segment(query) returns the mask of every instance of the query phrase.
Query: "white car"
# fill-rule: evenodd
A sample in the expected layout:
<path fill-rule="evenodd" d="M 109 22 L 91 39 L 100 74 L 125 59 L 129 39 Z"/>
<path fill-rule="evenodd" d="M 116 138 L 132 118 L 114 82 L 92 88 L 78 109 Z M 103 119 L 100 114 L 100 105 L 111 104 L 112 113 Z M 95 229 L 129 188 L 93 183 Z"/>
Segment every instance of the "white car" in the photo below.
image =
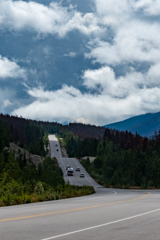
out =
<path fill-rule="evenodd" d="M 84 178 L 85 176 L 84 172 L 83 174 L 82 172 L 80 175 L 81 178 Z"/>

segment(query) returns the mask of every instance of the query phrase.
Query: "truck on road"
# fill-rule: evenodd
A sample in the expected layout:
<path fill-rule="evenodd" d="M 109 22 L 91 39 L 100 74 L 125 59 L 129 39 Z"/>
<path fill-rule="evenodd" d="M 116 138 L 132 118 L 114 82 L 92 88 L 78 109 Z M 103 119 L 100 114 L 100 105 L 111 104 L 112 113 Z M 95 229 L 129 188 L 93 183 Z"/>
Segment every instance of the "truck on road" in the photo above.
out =
<path fill-rule="evenodd" d="M 73 176 L 73 168 L 68 168 L 67 171 L 67 175 L 69 176 Z"/>

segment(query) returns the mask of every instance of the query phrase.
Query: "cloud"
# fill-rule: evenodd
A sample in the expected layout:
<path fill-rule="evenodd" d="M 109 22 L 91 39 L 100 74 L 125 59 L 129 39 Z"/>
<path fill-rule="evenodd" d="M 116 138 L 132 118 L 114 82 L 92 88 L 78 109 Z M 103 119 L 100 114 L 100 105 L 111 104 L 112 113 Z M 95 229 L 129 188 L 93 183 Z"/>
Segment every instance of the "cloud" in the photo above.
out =
<path fill-rule="evenodd" d="M 84 81 L 83 85 L 84 85 L 89 89 L 95 89 L 100 91 L 101 92 L 106 92 L 109 88 L 110 90 L 111 83 L 112 85 L 115 79 L 115 75 L 113 71 L 110 67 L 106 66 L 107 67 L 103 67 L 100 69 L 92 70 L 88 70 L 84 72 L 84 76 L 83 77 Z"/>
<path fill-rule="evenodd" d="M 150 80 L 150 84 L 152 85 L 156 85 L 160 87 L 160 63 L 157 64 L 153 65 L 152 65 L 149 70 L 148 75 L 148 76 Z"/>
<path fill-rule="evenodd" d="M 26 73 L 24 69 L 23 69 L 14 62 L 9 60 L 5 57 L 2 57 L 0 54 L 0 79 L 11 78 L 24 78 L 26 77 Z"/>
<path fill-rule="evenodd" d="M 16 96 L 16 92 L 13 90 L 6 87 L 6 88 L 1 89 L 0 87 L 0 103 L 1 101 L 0 108 L 0 112 L 3 113 L 8 113 L 15 108 L 15 109 L 20 108 L 21 105 L 17 100 L 15 96 Z"/>
<path fill-rule="evenodd" d="M 13 111 L 12 114 L 35 119 L 51 120 L 63 122 L 66 121 L 70 122 L 74 121 L 102 125 L 119 120 L 125 119 L 130 116 L 141 114 L 147 112 L 159 111 L 160 89 L 157 85 L 152 83 L 152 87 L 148 88 L 147 85 L 151 85 L 150 82 L 152 67 L 145 76 L 145 77 L 140 73 L 132 71 L 124 76 L 116 78 L 114 70 L 107 66 L 96 70 L 88 70 L 83 73 L 84 84 L 89 90 L 92 89 L 99 90 L 99 92 L 94 94 L 89 92 L 83 93 L 79 90 L 71 86 L 64 85 L 61 89 L 54 91 L 48 91 L 41 88 L 36 88 L 28 90 L 29 95 L 36 99 L 30 105 L 22 107 Z"/>
<path fill-rule="evenodd" d="M 127 23 L 123 26 L 120 26 L 116 33 L 115 32 L 114 40 L 112 43 L 98 39 L 90 42 L 90 53 L 86 54 L 86 57 L 96 59 L 94 60 L 103 64 L 109 64 L 116 65 L 127 62 L 130 63 L 137 61 L 138 62 L 160 62 L 160 48 L 159 44 L 160 38 L 159 26 L 156 24 L 152 24 L 135 21 L 131 22 Z"/>
<path fill-rule="evenodd" d="M 84 92 L 72 86 L 65 85 L 60 89 L 53 91 L 46 90 L 38 87 L 27 90 L 28 95 L 35 99 L 31 104 L 22 106 L 11 113 L 24 116 L 23 117 L 64 122 L 67 121 L 81 121 L 94 124 L 101 125 L 116 121 L 122 120 L 128 117 L 145 113 L 160 111 L 160 76 L 159 72 L 160 66 L 160 21 L 158 17 L 160 3 L 155 0 L 95 0 L 95 12 L 83 14 L 77 11 L 73 6 L 63 7 L 59 4 L 53 2 L 48 6 L 32 2 L 14 1 L 8 0 L 1 3 L 0 17 L 1 26 L 19 31 L 28 29 L 43 34 L 56 34 L 60 37 L 65 37 L 68 32 L 77 30 L 84 34 L 89 36 L 88 50 L 85 54 L 86 58 L 90 59 L 93 63 L 97 62 L 100 67 L 97 69 L 88 69 L 83 72 L 83 88 L 86 88 Z M 63 56 L 74 57 L 75 53 L 71 52 Z"/>
<path fill-rule="evenodd" d="M 65 57 L 70 57 L 72 58 L 76 57 L 76 53 L 75 52 L 71 52 L 67 54 L 64 54 Z"/>
<path fill-rule="evenodd" d="M 101 93 L 117 98 L 125 98 L 128 96 L 132 95 L 137 92 L 141 91 L 141 89 L 147 90 L 149 88 L 151 89 L 156 88 L 160 88 L 160 75 L 159 71 L 160 67 L 160 64 L 154 64 L 156 65 L 152 65 L 149 69 L 148 72 L 144 73 L 138 72 L 133 69 L 135 68 L 131 68 L 129 73 L 128 71 L 124 76 L 115 77 L 115 73 L 111 67 L 107 66 L 94 70 L 89 70 L 85 71 L 83 77 L 84 81 L 83 85 L 85 85 L 87 89 L 92 89 L 97 90 Z"/>
<path fill-rule="evenodd" d="M 36 96 L 37 91 L 35 88 L 34 96 L 36 99 L 34 102 L 27 106 L 22 107 L 12 112 L 13 115 L 17 114 L 27 118 L 58 121 L 62 122 L 66 121 L 70 122 L 75 121 L 79 122 L 82 118 L 84 123 L 88 123 L 100 125 L 106 124 L 112 122 L 126 118 L 130 116 L 147 112 L 145 111 L 153 112 L 153 104 L 154 106 L 154 111 L 159 109 L 160 93 L 160 88 L 146 89 L 137 89 L 133 94 L 128 96 L 125 98 L 115 98 L 109 95 L 99 94 L 100 95 L 86 94 L 79 94 L 75 96 L 72 95 L 72 91 L 67 93 L 64 87 L 61 92 L 52 92 L 41 90 L 41 99 Z M 51 95 L 47 100 L 46 95 Z"/>
<path fill-rule="evenodd" d="M 7 99 L 2 102 L 4 102 L 4 106 L 5 108 L 13 104 Z"/>
<path fill-rule="evenodd" d="M 99 63 L 104 64 L 116 65 L 124 63 L 143 62 L 155 63 L 160 61 L 160 23 L 158 18 L 149 19 L 143 14 L 139 11 L 149 12 L 153 17 L 158 11 L 160 14 L 160 2 L 153 0 L 120 0 L 122 1 L 114 0 L 95 0 L 96 8 L 96 14 L 98 21 L 103 23 L 103 26 L 106 30 L 106 39 L 102 39 L 100 36 L 98 39 L 92 39 L 89 44 L 90 52 L 85 55 L 89 58 Z"/>
<path fill-rule="evenodd" d="M 47 6 L 32 1 L 28 2 L 22 1 L 5 0 L 1 0 L 0 5 L 0 27 L 3 28 L 12 29 L 17 31 L 26 30 L 26 29 L 35 31 L 41 34 L 57 34 L 61 37 L 63 37 L 69 32 L 73 30 L 78 30 L 84 34 L 88 35 L 94 33 L 99 33 L 103 31 L 100 26 L 98 26 L 96 17 L 93 13 L 89 13 L 83 14 L 75 10 L 71 4 L 67 7 L 62 7 L 60 3 L 51 2 L 49 6 Z"/>
<path fill-rule="evenodd" d="M 140 1 L 136 1 L 134 6 L 136 10 L 142 10 L 144 14 L 151 16 L 158 16 L 160 13 L 160 2 L 157 0 L 138 0 Z"/>

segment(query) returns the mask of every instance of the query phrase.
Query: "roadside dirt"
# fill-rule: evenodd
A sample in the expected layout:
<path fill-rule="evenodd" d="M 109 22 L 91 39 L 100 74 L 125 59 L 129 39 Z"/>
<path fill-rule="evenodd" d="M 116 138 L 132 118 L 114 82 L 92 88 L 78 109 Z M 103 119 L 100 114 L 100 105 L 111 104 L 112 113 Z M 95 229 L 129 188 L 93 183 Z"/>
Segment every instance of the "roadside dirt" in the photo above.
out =
<path fill-rule="evenodd" d="M 19 152 L 20 150 L 21 154 L 24 154 L 25 152 L 26 158 L 28 163 L 32 163 L 36 165 L 36 166 L 40 163 L 42 163 L 44 159 L 38 155 L 35 155 L 30 153 L 26 150 L 22 148 L 21 148 L 17 145 L 14 143 L 10 143 L 9 151 L 14 151 L 15 155 L 15 157 L 18 157 L 19 156 Z M 5 148 L 6 150 L 9 148 Z"/>
<path fill-rule="evenodd" d="M 62 154 L 62 157 L 67 158 L 68 158 L 68 155 L 63 143 L 63 139 L 61 137 L 59 141 L 59 142 Z"/>
<path fill-rule="evenodd" d="M 90 162 L 93 162 L 96 158 L 97 157 L 86 156 L 81 158 L 83 160 L 87 160 L 87 158 L 89 158 Z"/>

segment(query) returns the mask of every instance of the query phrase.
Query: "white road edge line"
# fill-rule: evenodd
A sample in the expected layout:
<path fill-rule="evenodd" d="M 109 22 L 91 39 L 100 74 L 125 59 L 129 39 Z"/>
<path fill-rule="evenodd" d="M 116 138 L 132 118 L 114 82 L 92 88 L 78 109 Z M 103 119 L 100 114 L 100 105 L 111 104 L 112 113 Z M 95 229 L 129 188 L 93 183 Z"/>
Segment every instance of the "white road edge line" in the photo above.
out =
<path fill-rule="evenodd" d="M 71 184 L 73 185 L 72 181 L 71 181 L 70 177 L 68 177 Z"/>
<path fill-rule="evenodd" d="M 85 178 L 88 182 L 90 185 L 90 186 L 94 186 L 89 180 L 86 176 Z M 73 158 L 74 163 L 79 167 L 79 165 L 75 162 L 75 158 Z M 84 170 L 86 171 L 85 168 Z M 77 159 L 77 161 L 78 161 L 78 160 Z M 83 166 L 82 165 L 82 167 L 83 167 Z"/>
<path fill-rule="evenodd" d="M 63 158 L 61 158 L 61 161 L 64 168 L 64 175 L 66 171 L 66 175 L 67 173 L 63 160 Z M 71 184 L 73 185 L 72 181 L 71 180 L 68 176 L 67 174 L 67 176 Z"/>
<path fill-rule="evenodd" d="M 58 238 L 69 235 L 82 232 L 89 230 L 96 229 L 94 228 L 99 228 L 105 226 L 117 223 L 128 220 L 140 217 L 146 215 L 160 211 L 160 209 L 158 209 L 144 213 L 136 215 L 126 218 L 114 221 L 107 223 L 106 223 L 99 225 L 87 228 L 82 229 L 80 230 L 74 231 L 67 233 L 51 237 L 43 239 L 40 240 L 50 240 Z"/>
<path fill-rule="evenodd" d="M 90 186 L 94 186 L 89 180 L 87 177 L 85 177 L 88 182 L 89 182 Z"/>

